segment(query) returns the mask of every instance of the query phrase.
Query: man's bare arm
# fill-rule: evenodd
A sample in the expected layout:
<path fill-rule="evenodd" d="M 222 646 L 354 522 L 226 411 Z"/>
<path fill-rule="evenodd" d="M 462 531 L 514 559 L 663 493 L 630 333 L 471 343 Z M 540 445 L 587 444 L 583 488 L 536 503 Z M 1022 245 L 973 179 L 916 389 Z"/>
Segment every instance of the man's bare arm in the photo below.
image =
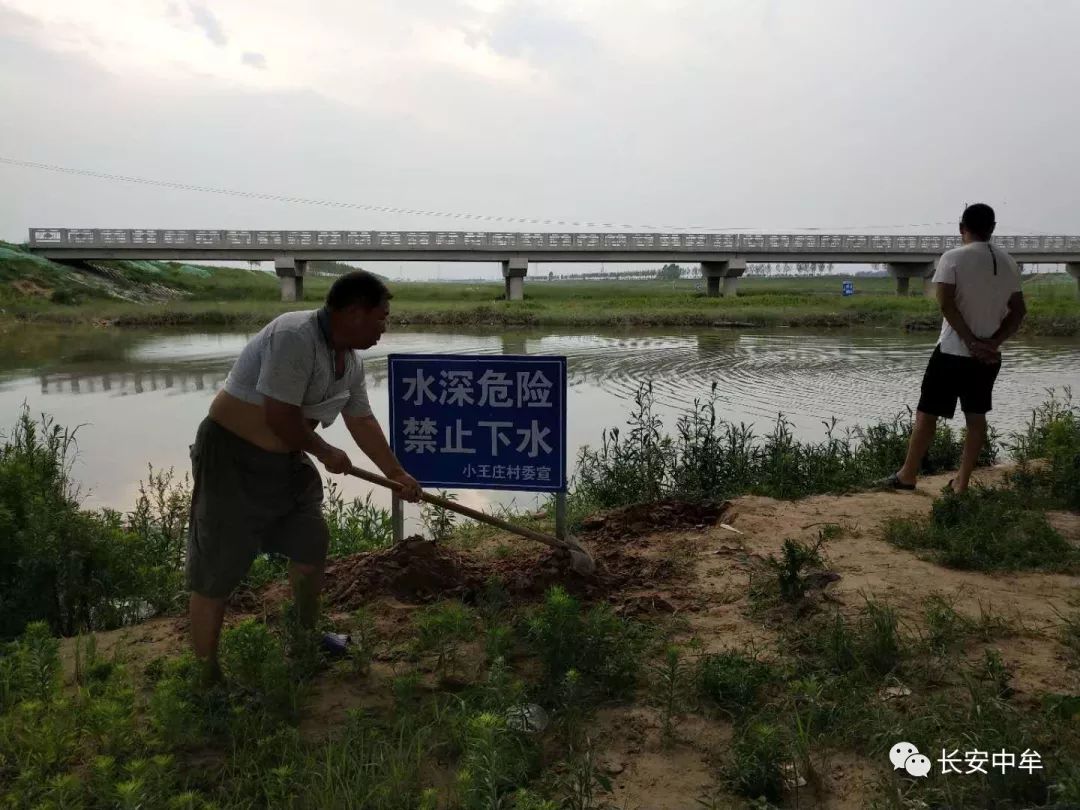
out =
<path fill-rule="evenodd" d="M 1015 292 L 1010 297 L 1008 303 L 1008 313 L 999 328 L 990 339 L 991 343 L 998 347 L 1017 332 L 1026 314 L 1026 303 L 1022 292 Z"/>
<path fill-rule="evenodd" d="M 383 473 L 387 477 L 402 484 L 405 488 L 403 496 L 407 500 L 414 501 L 418 499 L 420 492 L 419 484 L 404 469 L 390 447 L 380 424 L 374 416 L 352 416 L 344 415 L 343 418 L 350 433 L 361 450 Z"/>
<path fill-rule="evenodd" d="M 263 406 L 267 424 L 276 436 L 291 450 L 309 452 L 321 461 L 330 473 L 346 473 L 351 466 L 351 461 L 345 452 L 327 443 L 312 429 L 303 415 L 300 407 L 264 395 Z"/>

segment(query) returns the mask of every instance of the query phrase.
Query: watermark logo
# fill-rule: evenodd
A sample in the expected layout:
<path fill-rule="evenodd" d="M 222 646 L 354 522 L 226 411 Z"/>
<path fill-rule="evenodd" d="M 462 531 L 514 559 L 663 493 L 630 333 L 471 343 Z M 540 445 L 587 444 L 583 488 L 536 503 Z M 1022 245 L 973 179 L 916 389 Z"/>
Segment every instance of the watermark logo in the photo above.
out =
<path fill-rule="evenodd" d="M 929 758 L 919 753 L 916 746 L 907 742 L 899 742 L 891 748 L 889 756 L 895 770 L 903 769 L 912 777 L 926 777 L 931 769 L 931 762 Z"/>
<path fill-rule="evenodd" d="M 957 750 L 949 751 L 942 749 L 940 759 L 936 760 L 941 767 L 941 775 L 956 774 L 979 774 L 988 775 L 990 769 L 998 769 L 1003 776 L 1010 770 L 1026 771 L 1029 775 L 1043 768 L 1041 756 L 1037 751 L 1026 749 L 1020 754 L 1003 750 L 993 752 L 976 750 L 961 752 Z M 927 777 L 933 768 L 932 761 L 920 753 L 914 744 L 900 741 L 890 749 L 889 758 L 895 770 L 903 770 L 912 777 L 921 778 Z"/>

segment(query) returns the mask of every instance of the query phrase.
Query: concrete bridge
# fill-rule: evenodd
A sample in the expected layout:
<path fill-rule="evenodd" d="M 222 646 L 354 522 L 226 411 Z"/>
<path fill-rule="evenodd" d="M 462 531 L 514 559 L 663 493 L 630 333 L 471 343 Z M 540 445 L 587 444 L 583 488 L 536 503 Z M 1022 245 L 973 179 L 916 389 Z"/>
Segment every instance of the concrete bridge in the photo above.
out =
<path fill-rule="evenodd" d="M 273 260 L 281 282 L 282 300 L 301 300 L 307 263 L 312 260 L 365 261 L 439 261 L 500 262 L 508 300 L 521 300 L 529 262 L 700 262 L 708 296 L 733 295 L 748 263 L 820 263 L 885 264 L 897 281 L 897 293 L 908 294 L 911 278 L 930 278 L 939 255 L 960 243 L 960 236 L 914 235 L 531 232 L 400 231 L 300 231 L 30 228 L 29 246 L 37 254 L 62 262 L 138 259 L 183 261 L 208 260 Z M 1062 263 L 1080 284 L 1080 235 L 1044 235 L 1036 236 L 995 236 L 994 243 L 1011 253 L 1019 263 Z"/>

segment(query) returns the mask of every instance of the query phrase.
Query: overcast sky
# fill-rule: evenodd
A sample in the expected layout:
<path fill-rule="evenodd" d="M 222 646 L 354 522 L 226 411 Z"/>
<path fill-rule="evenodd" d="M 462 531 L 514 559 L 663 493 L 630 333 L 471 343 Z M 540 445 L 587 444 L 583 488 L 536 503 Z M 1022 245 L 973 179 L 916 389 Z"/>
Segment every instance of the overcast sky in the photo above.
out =
<path fill-rule="evenodd" d="M 0 157 L 177 182 L 369 205 L 574 221 L 770 230 L 824 229 L 952 233 L 964 202 L 983 200 L 997 207 L 1001 233 L 1080 232 L 1080 0 L 701 0 L 595 0 L 520 2 L 493 0 L 258 0 L 0 0 Z M 525 229 L 532 226 L 380 213 L 219 196 L 52 173 L 0 164 L 0 238 L 22 242 L 28 227 L 388 228 Z"/>

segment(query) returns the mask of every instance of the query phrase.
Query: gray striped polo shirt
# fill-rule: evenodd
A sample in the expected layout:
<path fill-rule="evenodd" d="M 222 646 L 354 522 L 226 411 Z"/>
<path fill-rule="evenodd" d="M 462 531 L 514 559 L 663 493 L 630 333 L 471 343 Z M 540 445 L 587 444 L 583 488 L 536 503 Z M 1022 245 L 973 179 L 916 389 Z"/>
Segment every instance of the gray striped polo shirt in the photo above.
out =
<path fill-rule="evenodd" d="M 372 414 L 366 391 L 363 363 L 357 351 L 347 352 L 343 377 L 336 379 L 334 351 L 329 340 L 329 316 L 324 309 L 284 313 L 273 320 L 248 342 L 236 360 L 225 382 L 225 391 L 245 402 L 262 405 L 264 395 L 289 404 L 301 406 L 303 416 L 327 427 L 335 421 L 340 412 L 350 416 L 368 416 Z"/>

